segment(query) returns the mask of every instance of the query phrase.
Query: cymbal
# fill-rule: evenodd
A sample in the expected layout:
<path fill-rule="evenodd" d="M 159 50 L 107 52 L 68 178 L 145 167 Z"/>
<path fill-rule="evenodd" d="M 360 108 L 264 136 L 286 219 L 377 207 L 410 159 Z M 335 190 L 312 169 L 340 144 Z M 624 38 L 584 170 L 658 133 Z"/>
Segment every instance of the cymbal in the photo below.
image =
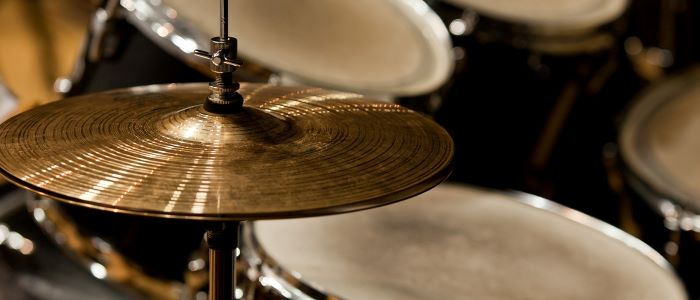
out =
<path fill-rule="evenodd" d="M 122 213 L 173 218 L 211 220 L 235 220 L 296 217 L 340 213 L 383 205 L 416 195 L 437 185 L 449 175 L 454 148 L 451 138 L 440 126 L 415 112 L 396 105 L 370 100 L 358 95 L 314 88 L 243 84 L 239 91 L 245 98 L 243 110 L 235 114 L 219 115 L 206 112 L 201 104 L 209 92 L 205 84 L 172 84 L 123 89 L 71 98 L 41 106 L 14 117 L 0 125 L 0 173 L 16 184 L 51 198 L 82 206 Z"/>

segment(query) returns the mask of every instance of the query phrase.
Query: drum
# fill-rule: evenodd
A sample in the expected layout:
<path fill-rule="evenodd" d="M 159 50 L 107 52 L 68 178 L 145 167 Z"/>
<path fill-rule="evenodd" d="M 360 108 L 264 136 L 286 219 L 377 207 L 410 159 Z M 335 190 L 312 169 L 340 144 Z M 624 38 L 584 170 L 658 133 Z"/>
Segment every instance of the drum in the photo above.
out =
<path fill-rule="evenodd" d="M 640 196 L 648 205 L 633 202 L 635 215 L 642 228 L 642 238 L 658 245 L 659 248 L 664 248 L 672 255 L 678 255 L 680 274 L 688 281 L 695 281 L 700 274 L 696 271 L 700 265 L 699 247 L 700 217 L 700 189 L 697 183 L 700 176 L 700 161 L 698 155 L 700 148 L 700 138 L 697 133 L 700 128 L 700 87 L 700 68 L 697 67 L 651 87 L 642 94 L 626 113 L 620 129 L 619 142 L 619 154 L 622 159 L 624 175 L 634 194 Z M 689 284 L 692 293 L 700 293 L 696 288 Z"/>
<path fill-rule="evenodd" d="M 198 82 L 211 80 L 205 73 L 204 69 L 195 69 L 197 65 L 190 63 L 172 55 L 148 38 L 133 25 L 126 20 L 126 11 L 119 5 L 120 1 L 116 0 L 105 0 L 103 5 L 95 10 L 83 43 L 82 48 L 71 73 L 56 79 L 54 86 L 56 92 L 63 95 L 70 96 L 118 88 L 161 83 L 186 82 Z"/>
<path fill-rule="evenodd" d="M 239 54 L 245 60 L 259 64 L 290 77 L 299 82 L 310 85 L 369 94 L 401 96 L 429 93 L 444 83 L 451 74 L 452 65 L 451 48 L 447 31 L 437 15 L 420 0 L 384 1 L 365 0 L 359 1 L 322 1 L 276 0 L 272 1 L 232 1 L 230 5 L 231 35 L 239 39 Z M 206 48 L 211 37 L 219 35 L 219 23 L 212 21 L 212 16 L 218 16 L 218 3 L 214 1 L 198 2 L 175 0 L 153 2 L 144 0 L 120 1 L 131 12 L 130 17 L 153 39 L 175 52 L 185 55 L 197 48 Z"/>
<path fill-rule="evenodd" d="M 103 280 L 128 292 L 147 299 L 179 300 L 200 299 L 207 287 L 208 275 L 206 265 L 207 249 L 203 245 L 204 233 L 210 224 L 203 222 L 193 222 L 136 216 L 126 216 L 69 205 L 62 205 L 52 200 L 35 195 L 28 205 L 36 222 L 50 240 L 69 255 L 68 259 L 79 268 L 93 273 L 97 270 Z"/>
<path fill-rule="evenodd" d="M 603 171 L 593 168 L 600 165 L 600 147 L 611 125 L 600 120 L 610 120 L 609 113 L 636 92 L 636 76 L 621 55 L 621 37 L 625 28 L 627 0 L 507 1 L 451 0 L 433 2 L 432 7 L 443 16 L 453 37 L 453 42 L 461 59 L 457 65 L 457 74 L 435 119 L 448 130 L 455 141 L 457 152 L 452 180 L 496 188 L 514 188 L 548 196 L 587 212 L 606 212 L 606 204 L 596 196 L 600 192 L 585 194 L 580 192 L 591 190 L 590 182 Z M 561 187 L 570 187 L 575 191 L 568 194 Z"/>
<path fill-rule="evenodd" d="M 97 265 L 87 270 L 72 261 L 69 256 L 47 239 L 33 221 L 42 218 L 41 214 L 28 212 L 25 205 L 29 192 L 14 190 L 0 195 L 0 299 L 12 299 L 22 300 L 26 299 L 47 300 L 92 299 L 118 300 L 133 299 L 143 299 L 116 286 L 111 285 L 104 281 L 105 269 Z"/>
<path fill-rule="evenodd" d="M 261 70 L 270 70 L 281 76 L 283 81 L 356 92 L 380 96 L 404 96 L 430 93 L 446 82 L 452 73 L 453 63 L 448 32 L 438 16 L 421 0 L 359 1 L 275 1 L 231 1 L 230 6 L 230 34 L 239 39 L 239 56 L 244 62 L 242 72 L 263 75 L 270 73 Z M 111 24 L 107 20 L 125 18 L 153 43 L 172 57 L 193 68 L 207 72 L 208 61 L 193 56 L 194 49 L 208 50 L 210 37 L 219 36 L 219 24 L 215 20 L 218 14 L 218 1 L 204 1 L 198 2 L 175 0 L 158 1 L 138 0 L 119 1 L 115 10 L 103 9 L 100 17 L 96 15 L 97 24 Z M 115 26 L 93 25 L 92 36 L 109 41 L 101 31 Z M 154 62 L 145 63 L 131 64 L 132 71 L 137 73 L 143 68 L 157 68 Z M 244 80 L 259 79 L 248 75 Z M 139 57 L 150 57 L 142 52 Z"/>
<path fill-rule="evenodd" d="M 461 35 L 475 33 L 479 39 L 506 43 L 521 48 L 527 48 L 533 51 L 558 55 L 569 55 L 590 52 L 596 52 L 614 45 L 615 38 L 609 28 L 622 16 L 628 5 L 628 0 L 605 1 L 601 0 L 577 1 L 519 1 L 515 3 L 510 1 L 468 0 L 446 0 L 446 2 L 465 10 L 463 18 L 450 22 L 450 28 L 454 34 Z"/>
<path fill-rule="evenodd" d="M 666 262 L 660 255 L 638 240 L 611 226 L 580 213 L 535 196 L 517 193 L 504 193 L 451 184 L 443 184 L 420 196 L 393 205 L 355 213 L 317 218 L 256 222 L 244 227 L 242 257 L 256 268 L 248 273 L 260 282 L 259 297 L 269 299 L 462 299 L 466 297 L 480 299 L 687 299 L 682 285 Z"/>

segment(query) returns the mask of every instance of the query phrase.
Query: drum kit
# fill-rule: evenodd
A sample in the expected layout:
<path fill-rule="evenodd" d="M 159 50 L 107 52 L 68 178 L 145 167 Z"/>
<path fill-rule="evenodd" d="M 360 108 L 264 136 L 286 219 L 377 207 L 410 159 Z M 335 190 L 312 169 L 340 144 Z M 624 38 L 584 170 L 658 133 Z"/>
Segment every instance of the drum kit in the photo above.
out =
<path fill-rule="evenodd" d="M 15 288 L 0 289 L 0 299 L 465 299 L 688 299 L 688 293 L 668 259 L 637 238 L 595 218 L 531 194 L 486 189 L 444 182 L 458 164 L 462 141 L 422 113 L 394 104 L 404 97 L 426 97 L 430 102 L 444 94 L 439 90 L 465 70 L 483 70 L 479 60 L 488 49 L 507 54 L 509 61 L 542 78 L 558 78 L 562 65 L 588 77 L 586 82 L 565 79 L 530 163 L 540 167 L 550 155 L 578 91 L 589 91 L 608 76 L 608 54 L 615 46 L 618 25 L 627 6 L 626 0 L 547 3 L 555 13 L 533 9 L 532 4 L 474 0 L 427 1 L 415 0 L 312 1 L 266 0 L 255 1 L 107 0 L 96 10 L 79 60 L 71 75 L 57 79 L 55 89 L 70 97 L 25 111 L 0 124 L 0 175 L 26 192 L 13 190 L 0 201 L 0 257 L 0 281 L 17 283 Z M 698 147 L 692 139 L 696 107 L 694 83 L 700 73 L 696 71 L 650 90 L 627 114 L 619 142 L 628 182 L 646 197 L 671 230 L 700 232 L 694 165 L 684 164 Z M 135 56 L 144 45 L 178 66 L 161 69 L 156 57 L 132 76 Z M 141 81 L 162 71 L 161 84 Z M 140 47 L 119 46 L 118 39 L 129 39 Z M 168 83 L 210 78 L 210 83 Z M 0 86 L 0 100 L 13 98 Z M 122 36 L 124 23 L 136 30 Z M 450 113 L 450 103 L 443 103 L 442 115 Z"/>

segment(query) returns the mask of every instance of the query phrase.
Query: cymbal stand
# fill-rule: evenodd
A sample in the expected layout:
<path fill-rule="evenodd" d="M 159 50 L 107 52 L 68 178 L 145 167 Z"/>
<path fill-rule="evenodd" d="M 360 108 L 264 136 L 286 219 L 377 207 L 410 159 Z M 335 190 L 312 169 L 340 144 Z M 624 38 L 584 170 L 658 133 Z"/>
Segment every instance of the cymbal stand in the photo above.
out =
<path fill-rule="evenodd" d="M 226 222 L 222 223 L 220 228 L 216 229 L 208 230 L 206 234 L 206 242 L 209 249 L 209 294 L 208 296 L 210 300 L 232 300 L 235 295 L 235 264 L 236 256 L 235 252 L 239 242 L 240 222 L 234 221 L 232 222 Z"/>
<path fill-rule="evenodd" d="M 209 84 L 210 95 L 207 98 L 204 104 L 204 109 L 209 112 L 217 114 L 230 114 L 241 110 L 243 102 L 243 98 L 237 91 L 240 87 L 239 83 L 233 81 L 232 73 L 241 65 L 236 62 L 237 54 L 237 39 L 228 36 L 228 0 L 220 0 L 220 37 L 213 37 L 210 41 L 210 52 L 195 49 L 194 54 L 199 57 L 210 60 L 210 70 L 216 74 L 216 79 Z"/>
<path fill-rule="evenodd" d="M 240 111 L 243 103 L 243 97 L 237 92 L 240 87 L 239 83 L 234 81 L 232 73 L 241 65 L 235 62 L 237 55 L 237 39 L 228 36 L 228 0 L 220 0 L 220 36 L 212 38 L 210 42 L 210 52 L 199 50 L 194 51 L 195 56 L 210 60 L 210 70 L 216 74 L 216 79 L 209 84 L 210 93 L 203 106 L 206 111 L 215 114 L 231 114 Z M 235 251 L 238 246 L 240 222 L 235 221 L 221 223 L 219 228 L 206 231 L 206 240 L 209 251 L 209 300 L 233 300 L 235 295 Z"/>

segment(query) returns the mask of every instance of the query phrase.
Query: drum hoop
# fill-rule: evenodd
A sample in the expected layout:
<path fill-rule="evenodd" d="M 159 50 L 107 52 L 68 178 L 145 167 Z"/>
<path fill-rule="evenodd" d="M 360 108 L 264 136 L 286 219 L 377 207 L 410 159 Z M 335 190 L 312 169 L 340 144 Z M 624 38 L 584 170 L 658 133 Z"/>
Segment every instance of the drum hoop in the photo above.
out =
<path fill-rule="evenodd" d="M 525 48 L 538 53 L 555 56 L 572 56 L 598 53 L 613 48 L 618 37 L 621 33 L 623 22 L 622 14 L 609 22 L 593 26 L 587 27 L 564 29 L 558 27 L 548 28 L 543 28 L 522 23 L 514 23 L 481 14 L 474 10 L 467 8 L 465 15 L 476 16 L 477 23 L 474 30 L 479 34 L 480 39 L 511 45 L 517 48 Z"/>
<path fill-rule="evenodd" d="M 265 64 L 264 60 L 256 57 L 254 53 L 246 53 L 243 48 L 238 51 L 243 59 L 266 67 L 277 72 L 288 74 L 309 84 L 332 89 L 344 90 L 373 95 L 381 95 L 390 94 L 396 96 L 416 95 L 431 92 L 443 85 L 450 77 L 454 68 L 454 60 L 452 56 L 452 45 L 449 33 L 439 16 L 421 0 L 392 0 L 388 3 L 412 22 L 409 22 L 426 43 L 423 43 L 431 58 L 429 62 L 427 60 L 421 61 L 419 69 L 410 76 L 409 80 L 402 78 L 395 78 L 391 84 L 370 86 L 358 86 L 350 85 L 340 81 L 334 82 L 325 81 L 324 75 L 316 76 L 310 76 L 291 70 L 286 70 Z M 201 71 L 208 69 L 208 64 L 203 60 L 197 58 L 190 53 L 196 49 L 208 50 L 209 46 L 209 37 L 192 28 L 188 21 L 175 13 L 174 16 L 168 16 L 166 11 L 176 11 L 163 2 L 153 5 L 153 1 L 141 0 L 119 1 L 125 11 L 126 19 L 151 40 L 172 55 L 179 58 L 189 65 Z M 168 35 L 159 35 L 158 30 L 167 31 Z M 164 26 L 167 22 L 171 27 Z M 431 75 L 425 77 L 426 72 Z"/>
<path fill-rule="evenodd" d="M 671 274 L 680 287 L 685 287 L 678 279 L 672 265 L 659 253 L 639 239 L 601 220 L 594 218 L 583 213 L 538 196 L 518 191 L 501 191 L 479 188 L 481 190 L 508 196 L 513 202 L 522 204 L 560 216 L 571 222 L 578 224 L 600 233 L 619 242 L 638 253 L 665 271 Z M 335 295 L 330 294 L 322 287 L 315 283 L 304 280 L 303 275 L 287 268 L 270 255 L 264 248 L 255 234 L 255 222 L 244 222 L 242 228 L 241 238 L 243 244 L 247 246 L 244 255 L 249 257 L 263 277 L 274 279 L 279 283 L 285 283 L 285 286 L 270 286 L 279 292 L 284 293 L 291 293 L 300 292 L 313 295 L 321 295 L 321 297 L 316 297 L 312 299 L 343 299 Z M 458 185 L 465 187 L 471 187 L 467 185 Z"/>
<path fill-rule="evenodd" d="M 511 16 L 506 13 L 499 12 L 494 9 L 485 8 L 467 4 L 461 4 L 455 0 L 446 0 L 453 6 L 472 11 L 481 16 L 506 24 L 510 24 L 534 35 L 553 36 L 571 35 L 577 33 L 594 31 L 597 28 L 614 22 L 625 14 L 629 7 L 631 2 L 630 0 L 626 0 L 604 1 L 609 5 L 606 13 L 594 15 L 588 15 L 588 18 L 574 20 L 570 19 L 555 21 L 543 21 L 521 16 Z"/>
<path fill-rule="evenodd" d="M 509 192 L 522 203 L 532 206 L 563 217 L 573 222 L 587 227 L 603 234 L 622 243 L 626 246 L 637 251 L 660 267 L 670 272 L 674 272 L 673 266 L 660 254 L 651 247 L 639 239 L 620 229 L 601 220 L 595 218 L 576 210 L 535 195 L 517 191 Z"/>
<path fill-rule="evenodd" d="M 636 177 L 640 181 L 647 187 L 654 191 L 654 193 L 679 205 L 685 210 L 691 210 L 695 212 L 700 212 L 700 204 L 693 203 L 692 196 L 677 188 L 675 184 L 659 174 L 654 161 L 645 161 L 645 154 L 637 150 L 636 145 L 640 142 L 639 135 L 640 131 L 659 108 L 672 102 L 693 86 L 693 82 L 700 79 L 700 66 L 674 76 L 646 88 L 634 102 L 627 108 L 620 126 L 618 140 L 622 162 Z"/>
<path fill-rule="evenodd" d="M 692 228 L 688 229 L 681 228 L 680 224 L 681 220 L 687 218 L 696 219 L 700 218 L 700 215 L 687 211 L 680 206 L 676 200 L 655 192 L 653 188 L 647 184 L 627 166 L 623 165 L 622 168 L 622 173 L 626 183 L 631 187 L 633 191 L 640 195 L 641 197 L 651 209 L 666 221 L 676 225 L 674 228 L 669 228 L 669 230 L 678 230 L 680 229 L 700 232 L 700 226 L 697 226 L 693 221 Z"/>

